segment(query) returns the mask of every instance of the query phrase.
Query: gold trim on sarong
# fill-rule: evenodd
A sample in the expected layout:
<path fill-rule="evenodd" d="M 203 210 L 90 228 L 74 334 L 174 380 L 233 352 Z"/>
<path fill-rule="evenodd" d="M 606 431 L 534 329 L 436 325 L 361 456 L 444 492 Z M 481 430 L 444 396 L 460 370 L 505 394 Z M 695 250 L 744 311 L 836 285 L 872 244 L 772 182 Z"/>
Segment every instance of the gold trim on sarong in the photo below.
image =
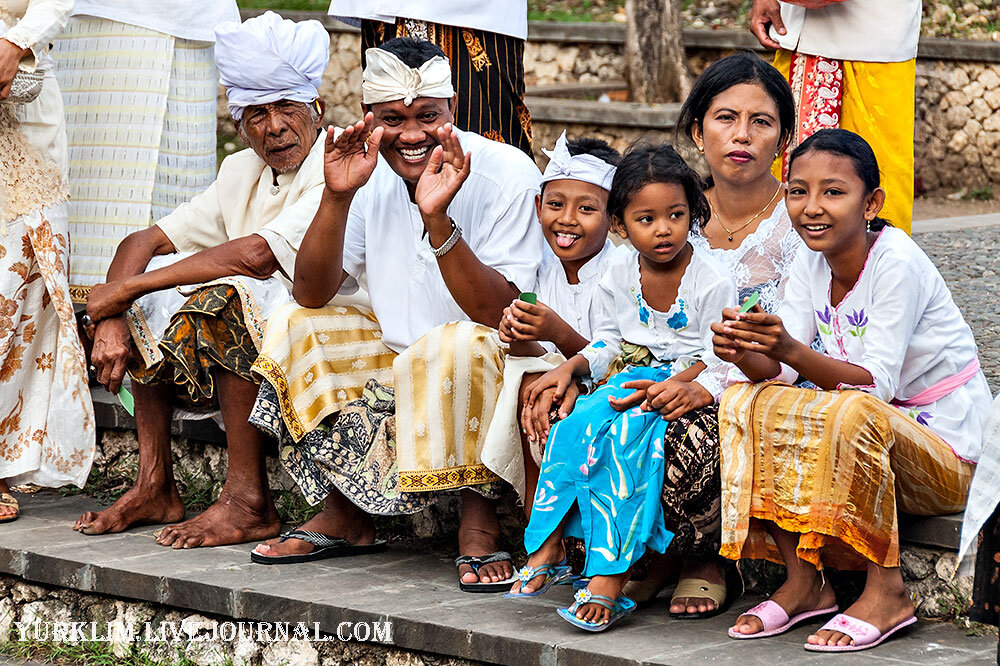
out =
<path fill-rule="evenodd" d="M 477 464 L 445 469 L 438 469 L 426 472 L 399 472 L 399 490 L 405 492 L 427 492 L 447 490 L 497 481 L 501 479 L 482 464 Z"/>

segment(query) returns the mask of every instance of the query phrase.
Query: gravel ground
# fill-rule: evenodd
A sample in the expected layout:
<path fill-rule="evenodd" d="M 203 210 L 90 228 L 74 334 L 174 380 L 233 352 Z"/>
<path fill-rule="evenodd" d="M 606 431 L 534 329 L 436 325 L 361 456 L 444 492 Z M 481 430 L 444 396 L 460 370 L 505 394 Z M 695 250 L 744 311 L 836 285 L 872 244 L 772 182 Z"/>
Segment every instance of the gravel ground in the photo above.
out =
<path fill-rule="evenodd" d="M 979 346 L 981 360 L 988 380 L 994 393 L 1000 390 L 1000 226 L 945 232 L 915 234 L 914 238 L 935 263 L 948 284 L 957 303 L 972 328 Z"/>

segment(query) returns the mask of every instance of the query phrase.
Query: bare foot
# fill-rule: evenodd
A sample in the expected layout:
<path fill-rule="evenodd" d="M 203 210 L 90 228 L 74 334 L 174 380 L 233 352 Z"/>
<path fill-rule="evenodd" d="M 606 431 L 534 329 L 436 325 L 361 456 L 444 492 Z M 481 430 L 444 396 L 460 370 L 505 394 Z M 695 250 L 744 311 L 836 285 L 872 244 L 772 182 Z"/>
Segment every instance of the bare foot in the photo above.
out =
<path fill-rule="evenodd" d="M 86 512 L 75 522 L 73 529 L 87 535 L 121 532 L 133 526 L 174 522 L 183 519 L 185 510 L 175 487 L 165 490 L 154 490 L 144 487 L 134 486 L 108 508 L 98 512 Z"/>
<path fill-rule="evenodd" d="M 459 529 L 459 551 L 461 555 L 476 556 L 480 557 L 492 554 L 499 549 L 499 526 L 495 532 L 464 526 Z M 460 565 L 459 572 L 462 582 L 472 584 L 479 582 L 486 583 L 500 582 L 509 579 L 513 574 L 513 567 L 511 562 L 506 561 L 486 564 L 480 567 L 477 574 L 469 564 Z"/>
<path fill-rule="evenodd" d="M 547 564 L 554 565 L 562 561 L 565 557 L 565 551 L 562 541 L 549 539 L 540 548 L 529 556 L 526 566 L 531 567 L 539 567 Z M 546 578 L 544 575 L 538 575 L 522 585 L 520 580 L 516 581 L 511 589 L 511 593 L 516 594 L 522 592 L 527 593 L 534 592 L 543 586 Z"/>
<path fill-rule="evenodd" d="M 620 574 L 609 576 L 593 576 L 587 587 L 593 595 L 602 595 L 614 600 L 618 598 L 629 576 L 629 572 Z M 592 624 L 606 624 L 610 617 L 611 611 L 603 606 L 595 603 L 588 603 L 581 606 L 576 612 L 576 618 Z"/>
<path fill-rule="evenodd" d="M 224 488 L 217 502 L 196 517 L 184 522 L 165 527 L 156 534 L 156 540 L 158 544 L 179 549 L 237 544 L 268 538 L 280 533 L 280 520 L 270 500 L 263 502 L 264 506 L 251 506 L 251 503 L 230 493 Z"/>
<path fill-rule="evenodd" d="M 884 577 L 879 584 L 871 584 L 872 575 L 870 572 L 869 581 L 859 599 L 847 609 L 844 614 L 871 624 L 878 628 L 883 633 L 914 615 L 914 607 L 901 577 L 897 575 Z M 835 631 L 821 630 L 809 636 L 807 642 L 813 645 L 837 645 L 844 646 L 854 644 L 853 639 L 849 635 Z"/>
<path fill-rule="evenodd" d="M 790 578 L 772 595 L 771 600 L 778 604 L 790 617 L 803 612 L 831 607 L 836 603 L 836 597 L 832 588 L 824 582 L 818 571 L 811 568 L 794 578 Z M 749 615 L 741 615 L 732 627 L 734 631 L 741 634 L 752 634 L 763 631 L 763 624 L 759 617 Z"/>
<path fill-rule="evenodd" d="M 697 561 L 685 559 L 680 576 L 680 580 L 691 579 L 702 579 L 714 584 L 725 584 L 725 571 L 723 563 L 716 559 Z M 715 601 L 706 597 L 678 597 L 672 601 L 669 609 L 670 613 L 677 614 L 684 613 L 689 614 L 706 613 L 716 609 Z"/>
<path fill-rule="evenodd" d="M 347 511 L 351 515 L 343 516 L 345 512 L 327 508 L 297 529 L 320 533 L 332 537 L 341 537 L 353 545 L 372 545 L 375 541 L 375 528 L 370 516 L 359 510 L 353 512 Z M 312 544 L 300 539 L 290 538 L 284 541 L 275 538 L 258 545 L 253 551 L 266 556 L 279 556 L 305 554 L 317 548 Z"/>

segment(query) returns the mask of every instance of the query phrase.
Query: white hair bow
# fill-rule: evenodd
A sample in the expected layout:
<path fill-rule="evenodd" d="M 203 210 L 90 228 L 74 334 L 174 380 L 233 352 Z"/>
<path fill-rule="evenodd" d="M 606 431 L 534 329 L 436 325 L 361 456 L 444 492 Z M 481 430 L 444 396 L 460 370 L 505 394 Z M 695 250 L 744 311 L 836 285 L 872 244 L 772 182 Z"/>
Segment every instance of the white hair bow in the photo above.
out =
<path fill-rule="evenodd" d="M 590 183 L 610 191 L 612 182 L 616 171 L 616 167 L 593 155 L 587 154 L 571 155 L 567 147 L 566 131 L 562 132 L 552 151 L 544 149 L 542 151 L 550 160 L 541 179 L 541 184 L 560 179 L 572 179 Z"/>

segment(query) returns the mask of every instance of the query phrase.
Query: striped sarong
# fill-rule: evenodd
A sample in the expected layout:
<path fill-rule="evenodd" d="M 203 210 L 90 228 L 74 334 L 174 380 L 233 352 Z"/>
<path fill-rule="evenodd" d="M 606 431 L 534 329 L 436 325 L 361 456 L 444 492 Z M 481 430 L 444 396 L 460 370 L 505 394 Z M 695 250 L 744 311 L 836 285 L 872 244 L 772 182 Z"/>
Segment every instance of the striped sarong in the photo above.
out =
<path fill-rule="evenodd" d="M 129 233 L 146 228 L 209 186 L 215 177 L 217 82 L 213 44 L 185 40 L 144 28 L 93 17 L 73 16 L 51 51 L 64 100 L 69 147 L 70 233 L 73 240 L 70 268 L 71 293 L 75 301 L 83 303 L 91 286 L 103 280 L 118 243 Z"/>
<path fill-rule="evenodd" d="M 944 440 L 903 411 L 861 391 L 820 391 L 769 383 L 736 385 L 724 392 L 719 405 L 722 493 L 722 555 L 730 559 L 763 558 L 782 563 L 781 556 L 761 521 L 771 521 L 784 530 L 799 534 L 798 557 L 817 566 L 827 565 L 840 569 L 863 569 L 869 561 L 884 567 L 899 567 L 898 511 L 919 515 L 938 515 L 963 511 L 975 465 L 958 458 Z"/>
<path fill-rule="evenodd" d="M 451 63 L 454 87 L 459 98 L 454 120 L 460 129 L 477 133 L 489 139 L 513 145 L 533 158 L 531 147 L 531 117 L 523 100 L 525 91 L 523 57 L 524 41 L 511 36 L 478 30 L 398 18 L 395 24 L 369 20 L 362 20 L 362 66 L 365 66 L 365 51 L 393 38 L 408 36 L 427 40 L 440 47 Z"/>

